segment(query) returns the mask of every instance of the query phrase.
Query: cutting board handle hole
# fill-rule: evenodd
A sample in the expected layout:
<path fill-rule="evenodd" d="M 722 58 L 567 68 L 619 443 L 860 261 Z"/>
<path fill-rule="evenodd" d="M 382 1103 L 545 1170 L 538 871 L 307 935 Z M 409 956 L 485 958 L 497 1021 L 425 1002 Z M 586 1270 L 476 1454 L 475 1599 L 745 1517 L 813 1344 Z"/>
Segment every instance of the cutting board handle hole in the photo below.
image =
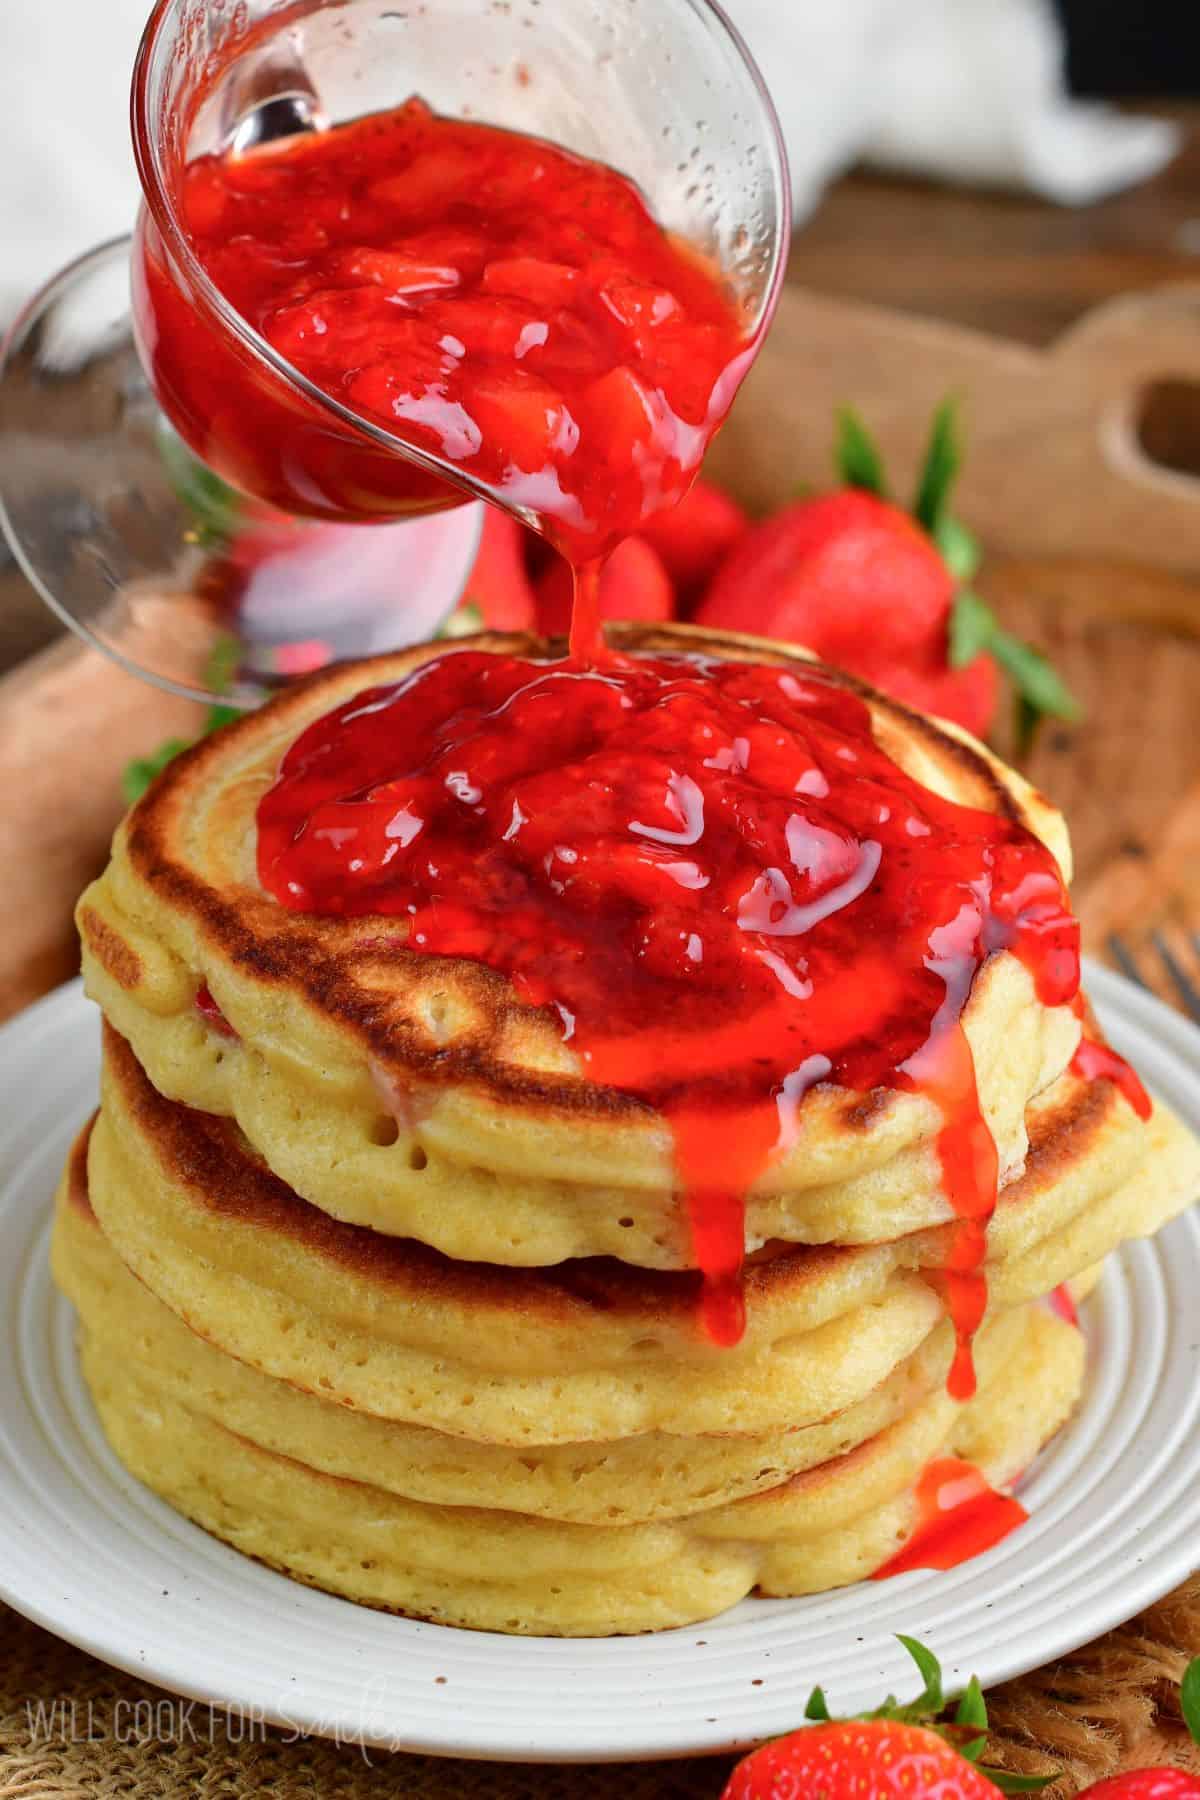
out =
<path fill-rule="evenodd" d="M 1164 377 L 1147 384 L 1138 395 L 1133 418 L 1134 434 L 1139 451 L 1156 468 L 1200 480 L 1200 381 L 1183 377 Z"/>

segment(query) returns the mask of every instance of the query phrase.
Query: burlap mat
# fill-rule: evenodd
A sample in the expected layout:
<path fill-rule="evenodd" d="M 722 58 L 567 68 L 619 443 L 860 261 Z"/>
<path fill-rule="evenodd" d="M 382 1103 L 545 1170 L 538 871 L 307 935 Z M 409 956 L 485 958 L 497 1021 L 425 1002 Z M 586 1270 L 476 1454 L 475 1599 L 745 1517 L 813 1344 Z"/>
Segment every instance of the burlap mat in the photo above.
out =
<path fill-rule="evenodd" d="M 409 1800 L 716 1800 L 730 1764 L 723 1759 L 576 1769 L 466 1763 L 406 1755 L 390 1756 L 316 1740 L 290 1741 L 276 1731 L 239 1725 L 109 1669 L 0 1606 L 0 1796 L 7 1800 L 236 1800 L 268 1794 L 291 1800 Z M 1200 1573 L 1176 1593 L 1084 1650 L 988 1696 L 997 1730 L 997 1760 L 1025 1771 L 1061 1767 L 1065 1778 L 1047 1794 L 1064 1796 L 1118 1768 L 1171 1760 L 1200 1774 L 1200 1751 L 1189 1744 L 1178 1721 L 1177 1688 L 1183 1666 L 1200 1648 Z"/>

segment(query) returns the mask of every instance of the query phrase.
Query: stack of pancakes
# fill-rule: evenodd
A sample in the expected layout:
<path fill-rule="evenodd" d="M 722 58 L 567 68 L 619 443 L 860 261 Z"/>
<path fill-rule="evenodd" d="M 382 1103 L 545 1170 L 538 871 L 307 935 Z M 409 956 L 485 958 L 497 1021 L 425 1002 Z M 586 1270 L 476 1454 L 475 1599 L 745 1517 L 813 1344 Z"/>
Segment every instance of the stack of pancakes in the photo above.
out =
<path fill-rule="evenodd" d="M 945 1388 L 955 1344 L 941 1276 L 956 1232 L 937 1157 L 938 1107 L 913 1092 L 810 1089 L 792 1142 L 746 1198 L 746 1336 L 732 1349 L 710 1343 L 698 1322 L 699 1281 L 665 1121 L 634 1098 L 589 1084 L 552 1015 L 521 1005 L 504 979 L 479 965 L 408 950 L 398 920 L 314 918 L 282 910 L 255 875 L 255 808 L 304 726 L 364 687 L 394 680 L 444 645 L 340 668 L 291 693 L 174 763 L 119 830 L 110 867 L 79 904 L 87 986 L 106 1014 L 101 1111 L 75 1147 L 61 1190 L 54 1267 L 81 1318 L 84 1371 L 110 1440 L 129 1469 L 188 1516 L 244 1551 L 307 1582 L 367 1603 L 443 1622 L 511 1632 L 594 1635 L 670 1627 L 710 1616 L 748 1594 L 803 1595 L 858 1580 L 885 1565 L 918 1525 L 920 1475 L 937 1458 L 965 1457 L 997 1485 L 1009 1484 L 1071 1413 L 1084 1375 L 1083 1338 L 1045 1299 L 1063 1284 L 1079 1295 L 1116 1244 L 1157 1229 L 1200 1189 L 1200 1149 L 1161 1105 L 1143 1122 L 1112 1080 L 1072 1072 L 1080 1025 L 1071 1009 L 1043 1007 L 1022 964 L 1001 952 L 983 966 L 964 1014 L 984 1113 L 999 1148 L 1003 1191 L 988 1233 L 988 1313 L 975 1343 L 978 1394 L 962 1405 Z M 939 794 L 1021 817 L 1067 867 L 1066 829 L 1045 800 L 960 734 L 872 696 L 875 733 L 898 764 Z M 801 652 L 703 633 L 705 653 L 776 663 Z M 686 649 L 700 633 L 626 630 L 627 648 Z M 537 654 L 529 640 L 488 638 L 473 646 Z"/>

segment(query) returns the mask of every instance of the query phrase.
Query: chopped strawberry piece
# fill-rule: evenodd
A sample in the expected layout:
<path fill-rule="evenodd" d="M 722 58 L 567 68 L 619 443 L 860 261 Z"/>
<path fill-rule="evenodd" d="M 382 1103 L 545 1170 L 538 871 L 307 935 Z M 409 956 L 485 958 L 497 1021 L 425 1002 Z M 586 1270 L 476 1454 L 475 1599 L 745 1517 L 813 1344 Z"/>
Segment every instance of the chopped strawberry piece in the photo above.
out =
<path fill-rule="evenodd" d="M 662 413 L 662 399 L 629 366 L 621 365 L 587 386 L 579 398 L 580 426 L 593 453 L 602 455 L 611 467 L 626 468 L 636 463 L 638 450 L 648 448 L 655 439 Z"/>
<path fill-rule="evenodd" d="M 476 169 L 472 191 L 478 194 L 480 203 L 490 209 L 501 211 L 510 208 L 518 209 L 524 225 L 541 201 L 541 191 L 547 174 L 548 160 L 542 146 L 534 139 L 523 143 L 509 139 L 503 159 L 492 163 L 482 174 Z"/>
<path fill-rule="evenodd" d="M 521 359 L 546 338 L 546 327 L 535 310 L 514 300 L 469 295 L 430 307 L 425 314 L 426 318 L 436 323 L 446 336 L 463 347 L 460 353 L 506 363 Z"/>
<path fill-rule="evenodd" d="M 493 446 L 501 461 L 528 472 L 541 470 L 556 454 L 569 453 L 578 437 L 578 428 L 559 391 L 531 374 L 518 371 L 482 375 L 470 387 L 463 403 L 489 446 Z"/>
<path fill-rule="evenodd" d="M 354 247 L 341 252 L 334 265 L 338 279 L 354 282 L 371 282 L 399 295 L 455 287 L 474 277 L 482 266 L 487 251 L 484 242 L 476 233 L 432 230 L 403 240 L 386 250 L 368 246 Z"/>
<path fill-rule="evenodd" d="M 327 346 L 334 346 L 341 363 L 368 344 L 377 314 L 373 295 L 369 305 L 344 290 L 316 290 L 298 304 L 281 308 L 262 323 L 263 334 L 280 353 L 294 362 L 323 362 Z"/>
<path fill-rule="evenodd" d="M 543 321 L 546 327 L 545 338 L 539 343 L 530 343 L 523 353 L 529 367 L 537 374 L 557 385 L 573 387 L 593 376 L 609 359 L 600 333 L 589 324 L 567 310 L 560 310 Z"/>
<path fill-rule="evenodd" d="M 418 385 L 439 379 L 448 359 L 439 346 L 437 334 L 421 319 L 404 315 L 374 288 L 362 290 L 337 290 L 313 295 L 307 303 L 283 309 L 263 326 L 266 337 L 281 354 L 302 365 L 323 364 L 326 360 L 343 369 L 390 359 L 409 381 Z"/>
<path fill-rule="evenodd" d="M 220 231 L 225 217 L 228 200 L 228 187 L 225 179 L 211 163 L 203 162 L 189 168 L 184 178 L 182 198 L 184 216 L 190 231 L 201 237 L 215 234 Z"/>
<path fill-rule="evenodd" d="M 403 436 L 453 462 L 462 462 L 477 456 L 482 442 L 480 429 L 461 403 L 448 395 L 445 382 L 437 377 L 419 379 L 411 363 L 400 373 L 385 361 L 357 372 L 348 387 L 351 404 L 365 412 L 373 412 L 392 430 L 402 429 Z"/>
<path fill-rule="evenodd" d="M 406 237 L 398 246 L 416 259 L 455 267 L 464 280 L 474 280 L 484 268 L 488 255 L 487 239 L 480 232 L 448 226 L 443 228 L 434 228 Z"/>
<path fill-rule="evenodd" d="M 228 167 L 228 184 L 235 192 L 248 195 L 276 195 L 294 183 L 294 172 L 285 159 L 269 147 L 230 157 Z"/>
<path fill-rule="evenodd" d="M 387 208 L 394 219 L 419 221 L 437 216 L 468 192 L 478 172 L 475 157 L 464 147 L 447 144 L 439 148 L 423 150 L 398 174 L 386 176 L 372 183 L 369 190 L 371 198 Z"/>
<path fill-rule="evenodd" d="M 599 290 L 598 298 L 604 311 L 621 329 L 627 341 L 637 354 L 643 356 L 649 352 L 656 330 L 681 314 L 679 303 L 669 291 L 625 278 L 618 277 L 604 283 Z"/>
<path fill-rule="evenodd" d="M 351 280 L 373 283 L 393 294 L 402 295 L 440 289 L 452 289 L 460 284 L 460 272 L 452 264 L 424 261 L 415 258 L 402 249 L 390 250 L 359 249 L 349 252 L 343 261 L 341 272 Z"/>
<path fill-rule="evenodd" d="M 535 306 L 553 309 L 569 304 L 580 279 L 578 271 L 565 264 L 547 261 L 532 257 L 517 257 L 490 262 L 484 269 L 481 284 L 485 292 L 511 296 L 528 301 Z"/>
<path fill-rule="evenodd" d="M 723 417 L 732 398 L 732 392 L 725 393 L 719 385 L 728 365 L 728 353 L 719 333 L 712 326 L 671 319 L 654 332 L 647 342 L 645 355 L 648 374 L 670 397 L 673 411 L 690 424 L 703 425 L 713 418 L 715 405 L 720 401 L 717 418 Z"/>

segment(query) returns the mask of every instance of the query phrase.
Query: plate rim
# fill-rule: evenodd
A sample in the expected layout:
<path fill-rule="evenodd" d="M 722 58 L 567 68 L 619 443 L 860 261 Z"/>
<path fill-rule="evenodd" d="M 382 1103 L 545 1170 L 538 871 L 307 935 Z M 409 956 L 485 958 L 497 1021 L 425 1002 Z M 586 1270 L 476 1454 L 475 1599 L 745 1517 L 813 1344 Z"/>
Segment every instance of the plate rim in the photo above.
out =
<path fill-rule="evenodd" d="M 436 1723 L 425 1730 L 371 1730 L 361 1717 L 354 1726 L 301 1708 L 284 1714 L 254 1696 L 232 1695 L 210 1679 L 198 1679 L 194 1654 L 176 1648 L 165 1631 L 148 1650 L 138 1650 L 116 1608 L 106 1614 L 104 1630 L 75 1625 L 67 1597 L 45 1602 L 13 1573 L 20 1560 L 0 1536 L 0 1599 L 37 1625 L 116 1669 L 222 1713 L 246 1713 L 290 1732 L 330 1737 L 365 1748 L 482 1761 L 570 1764 L 668 1760 L 681 1757 L 737 1753 L 778 1729 L 774 1723 L 752 1732 L 711 1731 L 718 1720 L 655 1724 L 653 1713 L 638 1712 L 634 1736 L 623 1735 L 619 1715 L 604 1743 L 594 1737 L 582 1747 L 571 1740 L 570 1687 L 592 1675 L 583 1661 L 569 1676 L 568 1692 L 549 1697 L 542 1716 L 548 1729 L 536 1743 L 516 1729 L 487 1727 L 463 1737 Z M 1005 1636 L 986 1666 L 989 1687 L 1065 1655 L 1143 1609 L 1187 1576 L 1199 1560 L 1181 1537 L 1169 1554 L 1128 1564 L 1115 1581 L 1047 1623 L 1034 1652 L 1025 1627 L 1012 1642 Z M 1200 1029 L 1121 975 L 1085 959 L 1085 985 L 1118 1038 L 1127 1024 L 1153 1034 L 1170 1064 L 1200 1072 Z M 545 1676 L 599 1644 L 630 1647 L 629 1692 L 638 1681 L 638 1648 L 663 1640 L 662 1632 L 626 1639 L 518 1639 L 399 1619 L 407 1627 L 420 1623 L 410 1654 L 423 1656 L 419 1635 L 432 1634 L 429 1656 L 443 1633 L 483 1645 L 480 1678 L 486 1678 L 487 1659 L 515 1645 L 541 1646 Z M 0 1059 L 19 1053 L 23 1040 L 41 1030 L 65 1035 L 64 1061 L 95 1058 L 94 1043 L 84 1050 L 75 1028 L 83 1017 L 82 983 L 76 976 L 0 1026 Z M 29 1208 L 28 1230 L 8 1288 L 19 1310 L 44 1258 L 50 1197 L 44 1195 Z M 0 1504 L 14 1472 L 0 1417 Z M 46 1157 L 45 1149 L 24 1147 L 17 1127 L 19 1167 Z M 0 1186 L 9 1185 L 10 1144 L 0 1136 Z M 44 1331 L 54 1330 L 53 1309 L 67 1304 L 52 1294 Z M 8 1211 L 0 1212 L 0 1233 L 11 1229 Z M 914 1590 L 912 1613 L 920 1613 L 923 1596 Z M 300 1585 L 300 1594 L 332 1599 Z M 332 1604 L 367 1612 L 335 1597 Z M 270 1673 L 264 1669 L 258 1679 L 265 1690 Z M 704 1621 L 682 1632 L 704 1632 Z M 183 1557 L 176 1570 L 182 1577 L 188 1565 Z M 750 1656 L 752 1643 L 737 1653 Z M 219 1545 L 232 1558 L 240 1553 Z"/>

